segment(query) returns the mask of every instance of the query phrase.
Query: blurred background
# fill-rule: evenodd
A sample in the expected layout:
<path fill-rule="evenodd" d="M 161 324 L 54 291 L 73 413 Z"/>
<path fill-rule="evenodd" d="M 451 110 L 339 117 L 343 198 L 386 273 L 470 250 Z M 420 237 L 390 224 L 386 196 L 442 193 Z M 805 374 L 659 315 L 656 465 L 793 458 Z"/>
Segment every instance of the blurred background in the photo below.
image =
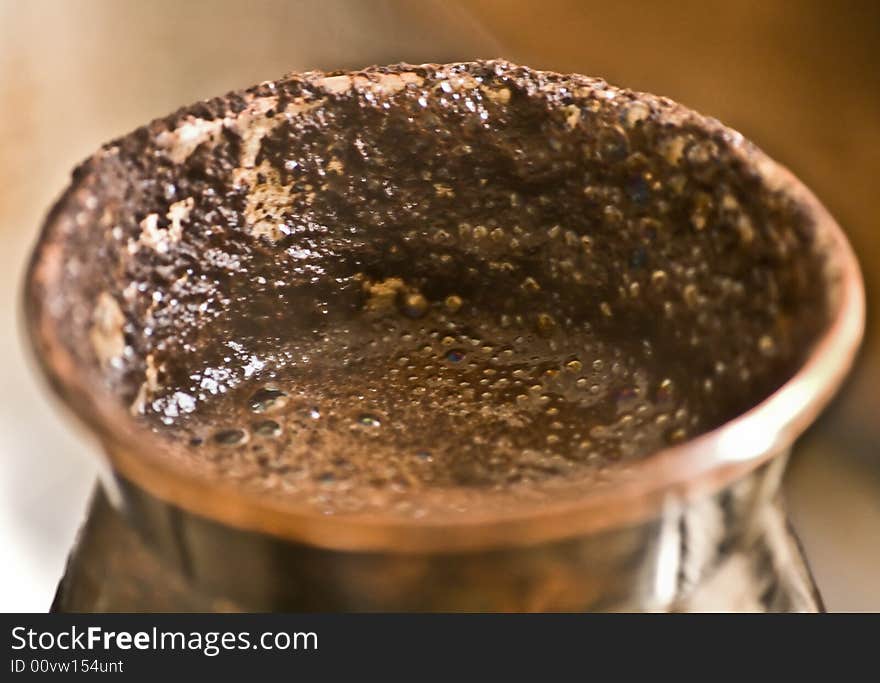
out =
<path fill-rule="evenodd" d="M 842 0 L 679 0 L 675 2 L 476 0 L 248 0 L 0 0 L 0 503 L 0 611 L 47 610 L 95 477 L 94 445 L 62 417 L 34 371 L 20 332 L 19 302 L 24 266 L 45 212 L 67 182 L 70 169 L 102 143 L 183 104 L 302 69 L 358 68 L 372 63 L 446 61 L 498 56 L 539 68 L 602 76 L 614 84 L 666 95 L 735 127 L 800 176 L 826 204 L 848 233 L 861 260 L 868 287 L 868 334 L 855 371 L 832 408 L 797 446 L 785 485 L 791 512 L 829 609 L 880 611 L 880 272 L 880 2 Z"/>

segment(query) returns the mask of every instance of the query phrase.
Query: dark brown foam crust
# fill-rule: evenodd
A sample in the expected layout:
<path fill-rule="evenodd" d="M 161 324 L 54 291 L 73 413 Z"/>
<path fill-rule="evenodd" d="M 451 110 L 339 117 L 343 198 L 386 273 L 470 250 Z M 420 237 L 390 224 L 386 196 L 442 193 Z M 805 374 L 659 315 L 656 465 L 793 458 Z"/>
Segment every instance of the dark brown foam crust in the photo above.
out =
<path fill-rule="evenodd" d="M 537 71 L 496 60 L 460 64 L 375 67 L 358 72 L 296 74 L 184 108 L 105 146 L 75 171 L 72 185 L 48 219 L 48 247 L 61 250 L 66 267 L 60 280 L 39 294 L 77 363 L 94 378 L 94 392 L 111 392 L 138 418 L 159 398 L 187 385 L 193 367 L 222 365 L 233 341 L 252 354 L 270 356 L 289 336 L 320 330 L 346 319 L 364 305 L 364 282 L 401 278 L 435 301 L 453 293 L 485 308 L 506 312 L 551 310 L 556 320 L 589 321 L 597 335 L 612 340 L 651 339 L 659 361 L 694 381 L 682 391 L 697 397 L 706 377 L 716 378 L 712 423 L 717 424 L 763 399 L 797 368 L 826 319 L 822 255 L 810 219 L 790 195 L 775 187 L 772 162 L 735 132 L 663 98 L 616 88 L 598 79 Z M 541 284 L 535 291 L 521 287 L 528 277 Z"/>

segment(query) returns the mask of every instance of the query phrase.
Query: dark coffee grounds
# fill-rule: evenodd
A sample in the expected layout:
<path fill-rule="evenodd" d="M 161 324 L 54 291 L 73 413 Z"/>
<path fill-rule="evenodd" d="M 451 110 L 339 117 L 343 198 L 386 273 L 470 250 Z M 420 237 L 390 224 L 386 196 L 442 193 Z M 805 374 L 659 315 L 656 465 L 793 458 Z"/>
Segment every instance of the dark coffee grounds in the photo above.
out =
<path fill-rule="evenodd" d="M 475 496 L 502 491 L 542 500 L 561 484 L 601 485 L 603 473 L 714 427 L 758 403 L 795 371 L 826 318 L 821 255 L 809 220 L 789 196 L 776 190 L 748 155 L 762 156 L 734 132 L 661 98 L 615 89 L 596 79 L 547 73 L 493 61 L 441 66 L 395 66 L 348 74 L 301 74 L 186 108 L 107 146 L 78 172 L 86 177 L 82 240 L 71 239 L 71 343 L 88 336 L 84 358 L 137 419 L 168 437 L 169 453 L 190 468 L 261 492 L 300 499 L 328 512 L 389 508 L 407 515 L 429 514 L 433 492 L 443 491 L 442 506 L 466 509 Z"/>

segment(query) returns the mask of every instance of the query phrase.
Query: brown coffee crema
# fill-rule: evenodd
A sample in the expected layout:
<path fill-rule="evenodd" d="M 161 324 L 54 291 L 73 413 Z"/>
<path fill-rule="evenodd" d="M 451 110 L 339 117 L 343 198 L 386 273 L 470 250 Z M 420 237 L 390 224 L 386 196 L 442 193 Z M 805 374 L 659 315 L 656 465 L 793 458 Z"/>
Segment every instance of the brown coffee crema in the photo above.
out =
<path fill-rule="evenodd" d="M 495 493 L 536 503 L 583 486 L 602 486 L 607 472 L 720 425 L 766 397 L 796 371 L 827 319 L 822 255 L 809 216 L 748 157 L 765 158 L 734 132 L 662 98 L 615 88 L 597 79 L 535 71 L 500 60 L 447 65 L 393 66 L 348 73 L 294 75 L 183 109 L 106 146 L 79 169 L 80 191 L 87 193 L 80 232 L 68 239 L 67 335 L 100 384 L 128 407 L 132 418 L 167 436 L 169 457 L 206 477 L 220 477 L 268 495 L 295 498 L 328 513 L 374 510 L 413 517 L 489 504 Z"/>

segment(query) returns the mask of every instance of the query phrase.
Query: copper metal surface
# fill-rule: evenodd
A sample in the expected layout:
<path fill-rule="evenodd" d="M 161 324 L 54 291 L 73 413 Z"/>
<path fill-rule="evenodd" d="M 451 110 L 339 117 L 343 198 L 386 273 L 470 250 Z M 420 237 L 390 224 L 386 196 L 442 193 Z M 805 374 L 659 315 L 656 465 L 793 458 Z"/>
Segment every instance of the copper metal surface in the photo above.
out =
<path fill-rule="evenodd" d="M 29 330 L 39 359 L 52 384 L 71 409 L 101 437 L 114 470 L 156 496 L 182 508 L 233 526 L 336 549 L 391 549 L 413 551 L 451 551 L 562 539 L 642 521 L 656 515 L 668 497 L 688 498 L 718 491 L 790 445 L 827 403 L 851 363 L 862 332 L 864 303 L 861 279 L 855 259 L 839 227 L 812 194 L 795 177 L 750 145 L 733 146 L 744 163 L 758 170 L 767 185 L 789 195 L 810 215 L 828 260 L 827 283 L 833 305 L 832 320 L 800 370 L 774 394 L 749 411 L 717 429 L 634 464 L 627 476 L 613 487 L 600 491 L 587 491 L 577 502 L 551 503 L 525 517 L 512 512 L 499 516 L 475 514 L 458 524 L 434 523 L 415 520 L 392 521 L 368 514 L 326 518 L 286 502 L 246 493 L 223 484 L 201 481 L 155 457 L 160 446 L 154 437 L 133 425 L 117 404 L 94 392 L 57 333 L 55 314 L 44 305 L 63 267 L 60 242 L 71 229 L 79 191 L 76 182 L 49 217 L 28 276 L 26 299 Z"/>
<path fill-rule="evenodd" d="M 67 346 L 57 324 L 62 312 L 49 305 L 58 301 L 65 244 L 97 208 L 84 186 L 89 176 L 83 170 L 49 217 L 28 274 L 26 297 L 27 326 L 41 366 L 64 403 L 101 439 L 110 465 L 104 484 L 112 500 L 167 566 L 200 591 L 256 609 L 443 609 L 488 610 L 673 609 L 684 602 L 727 556 L 760 536 L 761 520 L 774 503 L 784 460 L 781 456 L 828 402 L 851 364 L 863 330 L 864 296 L 858 265 L 839 227 L 809 190 L 782 167 L 720 125 L 676 107 L 675 113 L 727 137 L 739 162 L 759 175 L 765 186 L 787 197 L 809 218 L 825 259 L 822 285 L 830 301 L 829 321 L 802 365 L 778 390 L 745 413 L 706 433 L 631 464 L 612 486 L 585 490 L 579 498 L 547 503 L 530 511 L 474 512 L 456 522 L 392 518 L 366 513 L 330 517 L 283 499 L 257 495 L 224 482 L 196 477 L 161 457 L 163 442 L 137 424 L 117 401 L 96 389 Z M 696 549 L 686 549 L 686 539 L 709 539 Z"/>

